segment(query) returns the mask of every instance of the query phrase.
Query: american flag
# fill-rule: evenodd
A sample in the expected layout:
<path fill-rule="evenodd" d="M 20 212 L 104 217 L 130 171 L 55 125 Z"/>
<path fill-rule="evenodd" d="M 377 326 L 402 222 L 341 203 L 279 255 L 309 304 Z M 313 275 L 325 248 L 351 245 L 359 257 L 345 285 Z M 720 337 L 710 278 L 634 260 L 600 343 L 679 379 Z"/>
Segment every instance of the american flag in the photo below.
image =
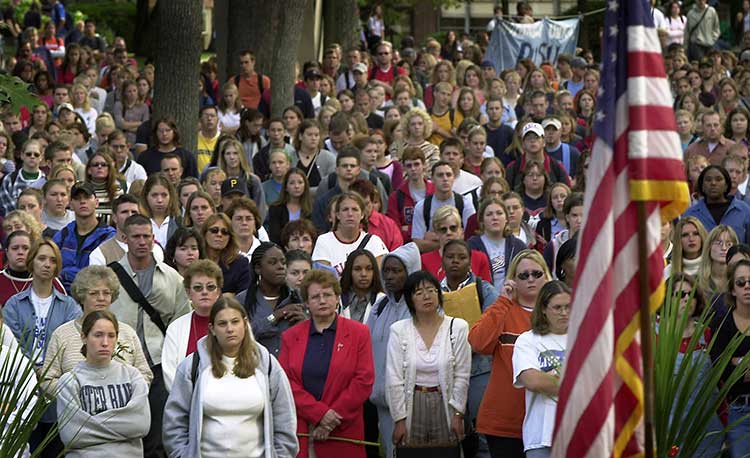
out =
<path fill-rule="evenodd" d="M 679 139 L 676 132 L 671 96 L 664 69 L 661 47 L 647 0 L 607 0 L 603 38 L 601 79 L 594 121 L 595 143 L 586 181 L 585 208 L 586 220 L 580 232 L 577 275 L 568 333 L 568 349 L 559 392 L 552 457 L 621 457 L 642 456 L 644 447 L 643 422 L 644 403 L 643 370 L 639 333 L 640 319 L 639 269 L 638 246 L 637 201 L 645 202 L 647 234 L 649 304 L 651 313 L 660 305 L 664 294 L 662 253 L 659 234 L 663 217 L 671 219 L 682 213 L 689 203 Z"/>

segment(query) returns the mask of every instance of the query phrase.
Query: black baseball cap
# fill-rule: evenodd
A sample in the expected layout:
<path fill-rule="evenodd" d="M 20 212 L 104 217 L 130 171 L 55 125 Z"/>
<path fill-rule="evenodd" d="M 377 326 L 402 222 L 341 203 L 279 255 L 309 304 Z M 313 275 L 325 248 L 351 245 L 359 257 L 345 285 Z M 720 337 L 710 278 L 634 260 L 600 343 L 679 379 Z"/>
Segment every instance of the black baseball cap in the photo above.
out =
<path fill-rule="evenodd" d="M 238 178 L 228 178 L 223 181 L 221 187 L 221 196 L 225 197 L 231 194 L 236 193 L 247 196 L 249 194 L 246 182 L 242 179 Z"/>
<path fill-rule="evenodd" d="M 95 191 L 94 187 L 91 183 L 87 182 L 79 181 L 74 184 L 71 190 L 71 198 L 75 197 L 78 194 L 82 192 L 87 194 L 87 195 L 91 196 L 95 195 Z"/>

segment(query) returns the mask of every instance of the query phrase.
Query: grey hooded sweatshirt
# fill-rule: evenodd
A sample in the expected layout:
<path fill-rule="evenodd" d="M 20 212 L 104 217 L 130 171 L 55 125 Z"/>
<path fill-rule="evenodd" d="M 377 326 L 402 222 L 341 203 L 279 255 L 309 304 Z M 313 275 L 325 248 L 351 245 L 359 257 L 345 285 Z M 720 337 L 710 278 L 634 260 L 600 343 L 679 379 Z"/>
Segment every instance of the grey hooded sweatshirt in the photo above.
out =
<path fill-rule="evenodd" d="M 192 378 L 192 366 L 195 353 L 191 354 L 178 365 L 172 388 L 164 410 L 163 439 L 165 450 L 170 458 L 201 458 L 200 448 L 203 420 L 203 387 L 202 378 L 206 372 L 211 370 L 211 361 L 206 344 L 207 336 L 198 341 L 196 350 L 200 358 L 195 383 Z M 297 416 L 292 391 L 284 370 L 276 359 L 262 345 L 255 343 L 259 353 L 259 364 L 255 371 L 255 376 L 260 387 L 266 392 L 263 419 L 265 444 L 264 458 L 295 458 L 299 451 L 299 444 L 296 436 L 297 426 Z"/>
<path fill-rule="evenodd" d="M 143 456 L 142 438 L 147 434 L 150 428 L 150 413 L 148 397 L 148 385 L 142 375 L 136 368 L 114 360 L 104 367 L 95 367 L 84 361 L 78 364 L 73 371 L 64 374 L 57 383 L 59 388 L 57 407 L 60 437 L 65 445 L 67 457 L 90 457 L 113 456 L 132 457 Z"/>
<path fill-rule="evenodd" d="M 367 323 L 371 333 L 372 345 L 374 355 L 375 375 L 375 380 L 370 400 L 377 406 L 387 408 L 387 404 L 385 392 L 385 381 L 387 350 L 391 324 L 410 317 L 403 294 L 397 301 L 391 291 L 386 291 L 387 298 L 373 305 Z M 398 248 L 384 257 L 382 266 L 388 258 L 393 257 L 400 259 L 409 275 L 421 269 L 421 259 L 418 247 L 413 241 Z"/>

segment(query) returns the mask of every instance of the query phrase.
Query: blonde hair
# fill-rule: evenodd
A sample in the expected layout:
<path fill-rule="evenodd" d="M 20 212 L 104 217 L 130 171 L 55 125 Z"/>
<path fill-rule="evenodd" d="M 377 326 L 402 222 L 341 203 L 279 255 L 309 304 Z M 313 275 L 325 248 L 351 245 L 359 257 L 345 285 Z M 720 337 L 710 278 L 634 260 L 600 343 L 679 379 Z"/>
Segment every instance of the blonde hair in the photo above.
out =
<path fill-rule="evenodd" d="M 706 243 L 707 235 L 704 225 L 696 217 L 690 216 L 685 216 L 673 227 L 672 241 L 673 247 L 671 269 L 672 272 L 683 272 L 683 250 L 681 240 L 681 234 L 682 228 L 688 224 L 694 225 L 699 233 L 701 240 L 701 250 Z"/>
<path fill-rule="evenodd" d="M 19 220 L 26 228 L 26 232 L 28 232 L 30 236 L 30 242 L 33 243 L 41 239 L 43 230 L 41 224 L 28 213 L 21 210 L 13 210 L 6 215 L 3 222 L 9 222 L 15 219 Z"/>
<path fill-rule="evenodd" d="M 424 124 L 424 132 L 423 136 L 425 140 L 431 136 L 432 134 L 433 125 L 431 117 L 426 111 L 420 108 L 413 108 L 406 113 L 406 114 L 402 116 L 400 123 L 404 134 L 407 138 L 409 136 L 408 132 L 409 125 L 412 118 L 416 116 L 420 116 L 423 120 Z"/>
<path fill-rule="evenodd" d="M 511 263 L 506 274 L 506 278 L 511 279 L 515 278 L 519 263 L 525 259 L 532 261 L 537 264 L 543 272 L 546 281 L 550 281 L 552 278 L 546 262 L 543 257 L 538 251 L 530 249 L 525 249 L 516 256 Z M 517 301 L 517 293 L 514 288 L 513 301 Z"/>
<path fill-rule="evenodd" d="M 83 103 L 83 107 L 82 108 L 87 111 L 91 109 L 91 107 L 88 92 L 84 85 L 80 83 L 76 83 L 71 86 L 70 91 L 71 95 L 73 94 L 72 93 L 79 89 L 82 90 L 85 96 Z M 72 101 L 72 96 L 71 99 Z"/>
<path fill-rule="evenodd" d="M 712 266 L 711 251 L 713 243 L 719 240 L 722 235 L 728 234 L 733 245 L 738 244 L 738 238 L 733 228 L 724 224 L 720 224 L 713 228 L 705 239 L 702 247 L 700 264 L 698 274 L 698 283 L 704 294 L 704 298 L 708 304 L 714 294 L 724 292 L 727 286 L 726 282 L 722 282 L 718 284 L 714 284 L 711 276 L 712 272 Z M 725 263 L 725 259 L 719 261 Z"/>

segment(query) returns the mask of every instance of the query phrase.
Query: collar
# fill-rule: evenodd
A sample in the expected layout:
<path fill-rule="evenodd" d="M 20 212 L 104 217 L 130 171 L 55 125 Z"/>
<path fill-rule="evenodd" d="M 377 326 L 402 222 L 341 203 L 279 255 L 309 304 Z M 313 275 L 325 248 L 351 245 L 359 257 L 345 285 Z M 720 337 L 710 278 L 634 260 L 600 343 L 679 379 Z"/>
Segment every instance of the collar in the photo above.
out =
<path fill-rule="evenodd" d="M 726 145 L 728 140 L 727 138 L 722 135 L 717 142 L 714 142 L 718 145 Z M 706 145 L 710 144 L 709 140 L 702 137 L 700 142 Z"/>
<path fill-rule="evenodd" d="M 467 274 L 467 278 L 459 284 L 455 290 L 451 290 L 447 282 L 447 275 L 440 283 L 440 287 L 443 292 L 448 292 L 457 291 L 465 287 L 469 284 L 474 282 L 474 276 L 471 271 Z"/>
<path fill-rule="evenodd" d="M 323 332 L 318 332 L 311 318 L 310 321 L 310 330 L 309 335 L 311 336 L 316 334 L 321 335 L 322 335 L 327 331 L 333 331 L 335 332 L 337 328 L 337 324 L 338 316 L 337 314 L 330 326 L 324 329 L 323 328 Z"/>
<path fill-rule="evenodd" d="M 34 285 L 30 285 L 29 287 L 18 293 L 16 295 L 20 301 L 21 300 L 26 299 L 30 297 Z M 55 280 L 53 280 L 52 289 L 52 294 L 53 300 L 64 300 L 64 295 L 57 290 L 54 285 Z"/>

